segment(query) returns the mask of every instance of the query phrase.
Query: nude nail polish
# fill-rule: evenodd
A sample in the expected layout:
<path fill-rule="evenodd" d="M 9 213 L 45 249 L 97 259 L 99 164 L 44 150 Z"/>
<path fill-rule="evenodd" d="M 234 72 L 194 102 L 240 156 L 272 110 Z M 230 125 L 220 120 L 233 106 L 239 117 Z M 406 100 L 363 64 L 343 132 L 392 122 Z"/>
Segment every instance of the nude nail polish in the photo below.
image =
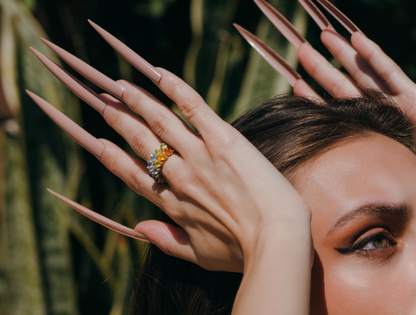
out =
<path fill-rule="evenodd" d="M 94 221 L 118 233 L 140 240 L 144 241 L 149 242 L 149 241 L 145 235 L 137 232 L 131 229 L 97 213 L 69 199 L 55 192 L 48 188 L 47 190 L 61 200 L 80 213 Z"/>
<path fill-rule="evenodd" d="M 271 22 L 287 39 L 290 42 L 297 48 L 303 43 L 307 42 L 306 40 L 295 28 L 285 17 L 268 3 L 263 0 L 253 0 Z"/>
<path fill-rule="evenodd" d="M 332 16 L 336 19 L 352 34 L 356 32 L 361 32 L 359 33 L 363 34 L 359 28 L 347 17 L 333 5 L 333 4 L 326 0 L 317 0 Z"/>
<path fill-rule="evenodd" d="M 56 123 L 59 127 L 79 144 L 100 159 L 104 148 L 104 145 L 97 139 L 87 132 L 82 128 L 50 104 L 35 94 L 27 90 L 26 91 L 27 93 L 38 106 Z"/>
<path fill-rule="evenodd" d="M 90 20 L 88 20 L 89 22 L 94 28 L 103 38 L 109 44 L 132 65 L 150 79 L 156 83 L 160 82 L 161 74 L 149 63 L 126 45 L 109 33 Z"/>
<path fill-rule="evenodd" d="M 284 77 L 291 86 L 294 86 L 297 80 L 302 79 L 298 72 L 290 66 L 282 57 L 275 52 L 268 46 L 254 35 L 246 30 L 242 27 L 236 24 L 233 24 L 234 26 L 239 32 L 258 53 L 278 72 Z"/>
<path fill-rule="evenodd" d="M 87 79 L 108 92 L 109 93 L 121 99 L 124 93 L 124 88 L 113 80 L 103 74 L 83 61 L 69 53 L 63 49 L 47 40 L 41 37 L 40 39 L 50 48 L 63 60 L 71 67 Z"/>
<path fill-rule="evenodd" d="M 106 102 L 104 98 L 103 98 L 88 87 L 80 81 L 58 65 L 49 59 L 44 55 L 35 49 L 30 47 L 31 50 L 44 65 L 65 85 L 79 97 L 103 115 L 106 106 Z"/>
<path fill-rule="evenodd" d="M 311 17 L 317 24 L 320 28 L 322 30 L 326 29 L 330 29 L 335 30 L 333 27 L 323 14 L 316 6 L 311 0 L 298 0 L 299 2 L 308 13 Z"/>

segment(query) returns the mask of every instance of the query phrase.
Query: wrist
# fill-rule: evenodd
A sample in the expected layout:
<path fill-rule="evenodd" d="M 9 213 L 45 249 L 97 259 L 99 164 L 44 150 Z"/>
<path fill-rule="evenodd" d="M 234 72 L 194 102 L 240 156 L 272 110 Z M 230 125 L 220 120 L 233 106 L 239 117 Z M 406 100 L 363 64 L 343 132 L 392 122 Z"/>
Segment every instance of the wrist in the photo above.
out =
<path fill-rule="evenodd" d="M 243 247 L 244 265 L 244 272 L 248 271 L 252 265 L 256 264 L 259 260 L 268 259 L 274 259 L 279 260 L 283 259 L 298 260 L 311 267 L 313 263 L 314 254 L 313 243 L 310 228 L 310 212 L 305 211 L 302 216 L 283 218 L 279 218 L 275 220 L 271 219 L 266 223 L 259 226 L 255 237 Z"/>

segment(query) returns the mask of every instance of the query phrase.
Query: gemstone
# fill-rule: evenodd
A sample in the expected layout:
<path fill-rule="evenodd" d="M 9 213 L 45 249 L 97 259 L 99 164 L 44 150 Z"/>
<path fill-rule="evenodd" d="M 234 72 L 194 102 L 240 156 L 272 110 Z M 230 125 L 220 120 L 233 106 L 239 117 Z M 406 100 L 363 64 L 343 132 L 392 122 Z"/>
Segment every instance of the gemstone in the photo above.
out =
<path fill-rule="evenodd" d="M 148 168 L 149 166 L 150 168 L 153 164 L 152 161 L 147 161 Z"/>
<path fill-rule="evenodd" d="M 161 145 L 161 149 L 163 150 L 169 147 L 167 145 L 166 143 L 162 143 Z"/>
<path fill-rule="evenodd" d="M 152 170 L 152 172 L 155 172 L 159 170 L 155 167 L 153 167 Z"/>
<path fill-rule="evenodd" d="M 163 153 L 167 156 L 168 156 L 172 155 L 173 151 L 172 153 L 171 149 L 167 148 L 165 149 L 164 149 Z"/>
<path fill-rule="evenodd" d="M 156 160 L 154 163 L 154 167 L 158 168 L 162 166 L 162 164 L 160 160 Z"/>
<path fill-rule="evenodd" d="M 151 153 L 150 159 L 151 161 L 155 161 L 156 159 L 156 155 L 152 154 Z"/>
<path fill-rule="evenodd" d="M 155 154 L 158 155 L 162 152 L 162 149 L 161 148 L 157 148 L 156 150 L 155 148 Z"/>
<path fill-rule="evenodd" d="M 157 155 L 157 159 L 163 162 L 164 161 L 168 158 L 167 157 L 165 154 L 161 153 Z"/>

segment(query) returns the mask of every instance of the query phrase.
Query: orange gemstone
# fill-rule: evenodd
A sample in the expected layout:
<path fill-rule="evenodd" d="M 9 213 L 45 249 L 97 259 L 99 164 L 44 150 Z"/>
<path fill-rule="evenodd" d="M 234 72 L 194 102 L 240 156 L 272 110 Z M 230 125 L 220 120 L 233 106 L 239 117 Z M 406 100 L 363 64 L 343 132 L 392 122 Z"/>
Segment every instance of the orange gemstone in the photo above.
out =
<path fill-rule="evenodd" d="M 171 154 L 173 153 L 171 149 L 167 148 L 163 150 L 163 153 L 167 156 L 173 155 Z"/>

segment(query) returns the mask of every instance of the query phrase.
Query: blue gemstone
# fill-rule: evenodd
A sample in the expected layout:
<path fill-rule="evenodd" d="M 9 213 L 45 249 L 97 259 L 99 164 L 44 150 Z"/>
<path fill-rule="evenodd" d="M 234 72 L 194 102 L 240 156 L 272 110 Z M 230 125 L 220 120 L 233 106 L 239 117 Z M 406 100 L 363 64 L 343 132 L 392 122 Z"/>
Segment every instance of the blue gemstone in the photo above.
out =
<path fill-rule="evenodd" d="M 151 153 L 150 160 L 152 161 L 156 161 L 156 155 L 152 154 Z"/>
<path fill-rule="evenodd" d="M 148 167 L 154 166 L 153 165 L 152 161 L 147 161 L 147 163 Z"/>
<path fill-rule="evenodd" d="M 153 167 L 152 170 L 154 172 L 158 171 L 159 170 L 155 167 Z"/>

